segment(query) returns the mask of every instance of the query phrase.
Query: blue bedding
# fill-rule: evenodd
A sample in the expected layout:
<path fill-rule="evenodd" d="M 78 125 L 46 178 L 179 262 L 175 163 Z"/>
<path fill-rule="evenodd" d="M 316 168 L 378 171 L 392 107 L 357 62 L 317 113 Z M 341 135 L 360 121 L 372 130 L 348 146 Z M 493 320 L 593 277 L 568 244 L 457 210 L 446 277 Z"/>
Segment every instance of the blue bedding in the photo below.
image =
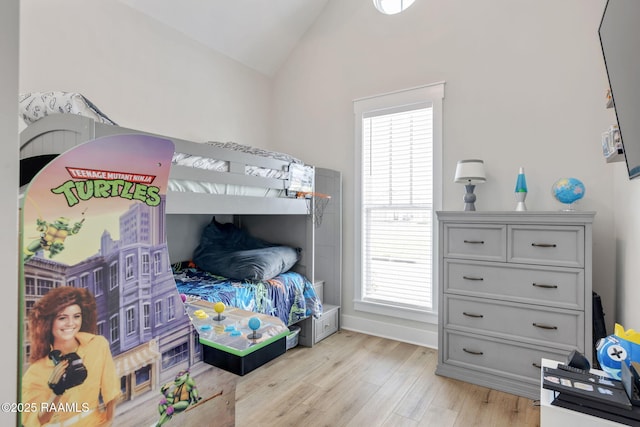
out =
<path fill-rule="evenodd" d="M 182 268 L 174 266 L 174 275 L 177 288 L 179 293 L 212 302 L 222 301 L 226 305 L 249 311 L 271 315 L 280 318 L 285 324 L 290 325 L 310 316 L 319 316 L 322 312 L 322 305 L 310 281 L 300 274 L 290 271 L 280 274 L 269 280 L 234 280 L 215 275 L 206 271 L 191 267 Z"/>

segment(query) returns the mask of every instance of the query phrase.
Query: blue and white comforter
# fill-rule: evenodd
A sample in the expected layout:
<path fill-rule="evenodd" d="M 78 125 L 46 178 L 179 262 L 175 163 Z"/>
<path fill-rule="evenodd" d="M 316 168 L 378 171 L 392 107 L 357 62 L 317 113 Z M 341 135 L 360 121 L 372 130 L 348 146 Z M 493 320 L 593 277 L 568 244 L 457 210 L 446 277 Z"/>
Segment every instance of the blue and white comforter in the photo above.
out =
<path fill-rule="evenodd" d="M 317 317 L 322 314 L 322 305 L 311 283 L 306 277 L 291 271 L 279 275 L 270 280 L 262 281 L 237 281 L 214 275 L 196 268 L 189 267 L 185 268 L 174 269 L 174 276 L 179 293 L 211 302 L 221 301 L 226 305 L 249 311 L 271 315 L 280 318 L 285 324 L 290 325 L 310 316 Z"/>

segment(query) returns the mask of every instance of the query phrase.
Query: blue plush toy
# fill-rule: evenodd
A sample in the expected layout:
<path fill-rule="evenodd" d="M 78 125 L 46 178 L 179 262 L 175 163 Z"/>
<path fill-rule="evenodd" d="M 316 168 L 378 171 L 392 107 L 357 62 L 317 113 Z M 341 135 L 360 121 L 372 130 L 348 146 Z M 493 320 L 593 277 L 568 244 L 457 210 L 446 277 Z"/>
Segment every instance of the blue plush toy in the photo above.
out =
<path fill-rule="evenodd" d="M 626 332 L 620 324 L 615 324 L 614 334 L 606 337 L 598 341 L 596 350 L 598 360 L 602 369 L 615 379 L 621 379 L 621 364 L 625 363 L 629 366 L 631 361 L 640 362 L 640 334 L 631 329 Z"/>

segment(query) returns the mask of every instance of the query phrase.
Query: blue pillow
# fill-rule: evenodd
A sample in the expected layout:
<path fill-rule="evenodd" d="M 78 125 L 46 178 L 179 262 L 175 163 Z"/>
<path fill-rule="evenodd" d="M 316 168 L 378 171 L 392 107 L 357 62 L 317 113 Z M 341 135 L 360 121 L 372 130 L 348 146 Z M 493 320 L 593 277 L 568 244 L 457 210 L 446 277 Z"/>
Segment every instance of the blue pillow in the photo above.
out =
<path fill-rule="evenodd" d="M 270 243 L 256 238 L 230 223 L 222 224 L 214 220 L 202 232 L 200 243 L 194 252 L 193 261 L 200 268 L 213 274 L 237 280 L 268 280 L 289 270 L 300 259 L 300 249 Z"/>

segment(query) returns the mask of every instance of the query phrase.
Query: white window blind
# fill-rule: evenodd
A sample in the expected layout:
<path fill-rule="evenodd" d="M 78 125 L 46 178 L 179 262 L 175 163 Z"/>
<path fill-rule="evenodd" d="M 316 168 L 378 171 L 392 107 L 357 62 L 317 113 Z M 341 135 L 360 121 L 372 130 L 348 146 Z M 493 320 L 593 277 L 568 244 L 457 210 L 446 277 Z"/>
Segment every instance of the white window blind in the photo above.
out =
<path fill-rule="evenodd" d="M 361 253 L 362 300 L 424 310 L 433 309 L 432 266 L 433 159 L 433 109 L 430 103 L 423 103 L 366 112 L 362 116 L 362 160 Z"/>

